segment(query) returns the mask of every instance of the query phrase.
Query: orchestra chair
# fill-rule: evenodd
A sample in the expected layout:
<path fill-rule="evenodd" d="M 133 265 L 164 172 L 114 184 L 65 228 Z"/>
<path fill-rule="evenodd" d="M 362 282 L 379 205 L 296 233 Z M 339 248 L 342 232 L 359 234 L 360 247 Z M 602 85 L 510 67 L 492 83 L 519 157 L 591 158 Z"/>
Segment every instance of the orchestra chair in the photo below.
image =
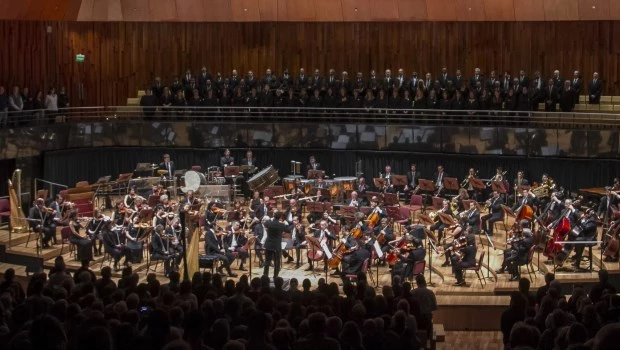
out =
<path fill-rule="evenodd" d="M 361 272 L 367 275 L 370 279 L 373 284 L 374 284 L 374 277 L 370 268 L 369 270 L 370 258 L 364 260 L 362 267 L 360 272 Z M 356 281 L 357 279 L 357 274 L 346 274 L 345 276 L 351 280 L 352 281 Z"/>
<path fill-rule="evenodd" d="M 199 165 L 193 165 L 191 168 L 192 171 L 195 171 L 200 172 L 201 170 L 201 166 Z"/>
<path fill-rule="evenodd" d="M 113 263 L 113 258 L 106 250 L 105 244 L 103 248 L 104 251 L 103 256 L 103 257 L 100 264 L 100 270 L 102 269 L 103 265 L 106 260 L 109 262 L 107 266 L 111 266 Z"/>
<path fill-rule="evenodd" d="M 210 269 L 212 275 L 214 274 L 217 267 L 218 262 L 221 263 L 220 259 L 216 258 L 214 255 L 210 255 L 202 254 L 203 255 L 199 255 L 199 270 L 203 271 L 203 273 L 205 269 Z"/>
<path fill-rule="evenodd" d="M 536 245 L 532 245 L 528 252 L 528 257 L 526 263 L 518 265 L 519 273 L 520 276 L 521 274 L 521 269 L 525 264 L 529 277 L 529 278 L 532 283 L 532 275 L 533 273 L 535 278 L 536 276 L 535 271 L 533 266 L 532 263 L 534 254 L 536 249 Z"/>
<path fill-rule="evenodd" d="M 81 187 L 85 187 L 89 186 L 89 185 L 88 181 L 80 181 L 78 182 L 77 182 L 75 186 L 76 188 Z"/>
<path fill-rule="evenodd" d="M 3 223 L 5 223 L 10 226 L 10 215 L 11 217 L 10 210 L 10 203 L 9 199 L 5 198 L 4 199 L 0 199 L 0 225 L 1 227 Z M 4 222 L 3 218 L 7 218 L 6 222 L 5 220 Z"/>
<path fill-rule="evenodd" d="M 147 259 L 147 264 L 146 273 L 148 274 L 149 271 L 152 263 L 155 262 L 155 263 L 154 267 L 152 271 L 155 272 L 157 272 L 157 268 L 159 264 L 159 263 L 163 261 L 163 259 L 155 259 L 152 257 L 153 251 L 153 249 L 151 245 L 149 243 L 148 248 L 148 253 L 150 257 L 151 258 Z"/>
<path fill-rule="evenodd" d="M 420 211 L 424 208 L 423 201 L 423 197 L 420 195 L 415 194 L 411 196 L 409 203 L 409 207 L 412 212 L 419 211 Z"/>
<path fill-rule="evenodd" d="M 404 207 L 402 206 L 398 208 L 399 210 L 399 217 L 395 222 L 399 234 L 402 234 L 403 230 L 403 226 L 405 226 L 409 224 L 411 213 L 411 209 L 408 207 Z"/>
<path fill-rule="evenodd" d="M 405 277 L 410 281 L 413 281 L 417 275 L 423 274 L 425 270 L 426 263 L 425 259 L 421 261 L 416 261 L 414 264 L 412 271 L 410 275 Z"/>
<path fill-rule="evenodd" d="M 66 226 L 61 229 L 61 248 L 59 253 L 59 257 L 62 253 L 64 247 L 65 241 L 66 241 L 69 246 L 69 251 L 70 255 L 69 256 L 73 255 L 76 261 L 77 261 L 77 256 L 76 252 L 75 245 L 69 241 L 69 237 L 70 238 L 72 233 L 70 227 Z"/>
<path fill-rule="evenodd" d="M 474 267 L 463 268 L 463 274 L 464 276 L 466 271 L 473 271 L 475 272 L 480 283 L 483 289 L 485 284 L 486 286 L 486 282 L 484 278 L 483 274 L 481 270 L 483 261 L 485 254 L 485 253 L 484 249 L 481 253 L 477 263 Z"/>

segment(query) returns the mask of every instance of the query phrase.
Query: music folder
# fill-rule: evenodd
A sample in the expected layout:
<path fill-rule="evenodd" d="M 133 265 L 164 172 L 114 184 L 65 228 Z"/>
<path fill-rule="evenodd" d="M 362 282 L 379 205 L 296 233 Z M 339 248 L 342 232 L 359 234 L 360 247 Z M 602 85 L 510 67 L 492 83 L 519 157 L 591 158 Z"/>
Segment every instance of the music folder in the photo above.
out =
<path fill-rule="evenodd" d="M 418 182 L 419 186 L 421 191 L 430 192 L 434 192 L 435 190 L 434 182 L 431 180 L 423 179 L 419 179 Z"/>

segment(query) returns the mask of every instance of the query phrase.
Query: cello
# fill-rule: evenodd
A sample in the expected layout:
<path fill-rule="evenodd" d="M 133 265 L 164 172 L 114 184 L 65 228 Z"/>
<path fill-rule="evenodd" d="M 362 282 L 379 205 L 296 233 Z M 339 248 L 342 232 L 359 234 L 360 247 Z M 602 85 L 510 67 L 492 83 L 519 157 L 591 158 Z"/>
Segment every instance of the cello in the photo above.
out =
<path fill-rule="evenodd" d="M 565 216 L 571 209 L 565 209 L 559 219 L 550 225 L 551 227 L 545 229 L 553 229 L 553 234 L 548 241 L 543 251 L 543 255 L 551 259 L 554 259 L 557 253 L 561 251 L 563 248 L 562 244 L 558 244 L 557 242 L 563 242 L 571 229 L 571 225 L 570 220 Z"/>
<path fill-rule="evenodd" d="M 328 261 L 328 266 L 331 268 L 337 268 L 341 261 L 344 255 L 350 254 L 356 250 L 357 246 L 347 250 L 346 243 L 349 237 L 353 237 L 356 241 L 364 235 L 361 228 L 358 224 L 344 239 L 340 241 L 334 249 L 332 253 L 332 257 Z"/>
<path fill-rule="evenodd" d="M 308 259 L 312 261 L 318 261 L 322 260 L 324 256 L 324 252 L 320 246 L 318 248 L 315 244 L 311 244 L 311 245 L 307 254 Z M 327 237 L 324 236 L 319 242 L 319 244 L 322 244 L 323 242 L 327 243 Z M 314 225 L 313 223 L 309 228 L 316 230 L 318 230 L 313 227 Z"/>

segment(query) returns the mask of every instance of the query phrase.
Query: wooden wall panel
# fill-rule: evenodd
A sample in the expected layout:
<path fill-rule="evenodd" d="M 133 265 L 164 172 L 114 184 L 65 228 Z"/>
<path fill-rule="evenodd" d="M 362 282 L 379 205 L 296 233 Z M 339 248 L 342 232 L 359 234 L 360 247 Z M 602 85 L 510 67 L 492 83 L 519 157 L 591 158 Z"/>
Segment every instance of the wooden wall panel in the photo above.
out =
<path fill-rule="evenodd" d="M 427 10 L 426 0 L 398 0 L 399 21 L 425 21 L 428 15 Z"/>
<path fill-rule="evenodd" d="M 350 21 L 354 22 L 359 21 L 370 21 L 370 7 L 369 2 L 372 0 L 342 0 L 343 18 L 344 21 Z"/>
<path fill-rule="evenodd" d="M 610 2 L 619 2 L 616 0 L 578 0 L 579 20 L 610 20 Z"/>
<path fill-rule="evenodd" d="M 486 13 L 484 4 L 484 0 L 457 0 L 456 3 L 457 19 L 460 21 L 486 21 Z"/>
<path fill-rule="evenodd" d="M 176 9 L 178 17 L 182 18 L 186 21 L 194 22 L 203 21 L 205 17 L 203 1 L 201 0 L 187 0 L 185 1 L 176 1 Z"/>
<path fill-rule="evenodd" d="M 347 70 L 351 76 L 360 70 L 366 77 L 372 68 L 382 75 L 385 68 L 403 68 L 408 76 L 415 70 L 420 76 L 429 71 L 434 77 L 445 64 L 451 73 L 460 68 L 467 77 L 479 66 L 487 75 L 490 70 L 515 74 L 522 68 L 530 74 L 537 69 L 548 77 L 554 69 L 559 69 L 563 77 L 570 77 L 576 68 L 588 79 L 597 70 L 605 81 L 605 94 L 620 95 L 620 48 L 617 43 L 620 36 L 620 23 L 609 21 L 585 22 L 474 22 L 320 23 L 295 23 L 289 22 L 245 23 L 55 22 L 20 21 L 0 21 L 0 61 L 0 84 L 27 86 L 34 90 L 63 85 L 69 90 L 72 106 L 124 104 L 127 97 L 134 96 L 158 75 L 168 83 L 173 76 L 190 69 L 196 72 L 205 64 L 212 73 L 220 72 L 228 77 L 233 67 L 244 74 L 251 69 L 260 77 L 268 67 L 279 75 L 286 67 L 296 76 L 301 66 L 308 72 L 317 67 L 325 74 L 328 69 Z M 84 84 L 84 102 L 77 97 L 78 84 Z M 75 63 L 75 56 L 79 53 L 86 55 L 85 63 Z M 550 38 L 570 37 L 572 40 L 550 40 Z M 51 33 L 47 33 L 46 26 L 51 26 Z"/>
<path fill-rule="evenodd" d="M 232 9 L 230 0 L 203 0 L 204 17 L 204 21 L 213 22 L 228 22 L 232 21 Z"/>
<path fill-rule="evenodd" d="M 232 18 L 237 18 L 241 21 L 254 22 L 260 22 L 259 2 L 255 0 L 231 0 L 230 3 L 231 8 Z"/>
<path fill-rule="evenodd" d="M 514 4 L 512 0 L 484 0 L 484 5 L 486 16 L 486 21 L 515 21 L 515 11 Z"/>
<path fill-rule="evenodd" d="M 340 1 L 328 0 L 314 0 L 315 7 L 315 11 L 317 18 L 321 17 L 321 21 L 332 22 L 343 22 L 343 12 L 342 5 Z"/>
<path fill-rule="evenodd" d="M 278 17 L 278 0 L 259 0 L 259 4 L 260 18 L 261 21 L 277 21 Z"/>
<path fill-rule="evenodd" d="M 428 21 L 457 21 L 457 9 L 453 1 L 451 6 L 446 6 L 446 0 L 440 1 L 427 1 L 427 5 Z"/>
<path fill-rule="evenodd" d="M 544 9 L 545 15 L 545 20 L 550 21 L 574 21 L 579 20 L 579 16 L 577 0 L 543 0 Z"/>
<path fill-rule="evenodd" d="M 515 16 L 516 21 L 545 21 L 545 15 L 543 2 L 540 0 L 522 0 L 520 1 L 514 2 L 514 6 Z"/>

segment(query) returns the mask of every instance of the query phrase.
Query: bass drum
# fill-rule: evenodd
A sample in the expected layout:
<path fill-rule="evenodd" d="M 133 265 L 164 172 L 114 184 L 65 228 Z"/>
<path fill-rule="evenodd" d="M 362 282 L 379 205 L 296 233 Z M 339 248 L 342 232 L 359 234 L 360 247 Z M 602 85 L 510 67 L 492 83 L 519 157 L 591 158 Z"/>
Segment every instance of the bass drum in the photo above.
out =
<path fill-rule="evenodd" d="M 180 189 L 185 193 L 189 191 L 197 191 L 201 185 L 207 185 L 206 177 L 202 173 L 195 171 L 191 170 L 184 173 L 184 180 L 185 186 Z"/>
<path fill-rule="evenodd" d="M 250 178 L 247 182 L 249 187 L 251 191 L 255 192 L 256 191 L 260 192 L 272 185 L 280 179 L 278 175 L 278 170 L 274 168 L 271 164 L 270 166 L 262 170 Z"/>

